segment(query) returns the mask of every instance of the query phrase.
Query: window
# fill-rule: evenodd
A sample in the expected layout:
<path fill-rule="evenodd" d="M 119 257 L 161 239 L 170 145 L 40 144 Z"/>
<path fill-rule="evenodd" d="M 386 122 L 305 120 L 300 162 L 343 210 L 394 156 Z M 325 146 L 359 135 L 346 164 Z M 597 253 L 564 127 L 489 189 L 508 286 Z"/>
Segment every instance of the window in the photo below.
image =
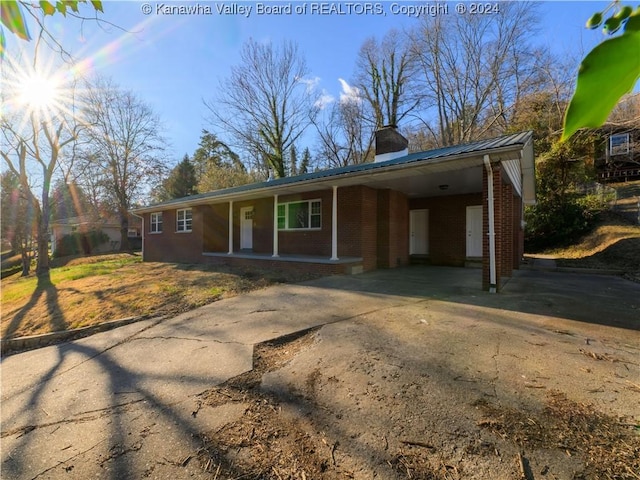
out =
<path fill-rule="evenodd" d="M 161 233 L 162 231 L 162 224 L 163 222 L 162 217 L 162 213 L 161 212 L 159 213 L 151 213 L 150 218 L 150 232 L 153 233 Z"/>
<path fill-rule="evenodd" d="M 277 218 L 278 230 L 317 229 L 321 228 L 321 200 L 309 200 L 311 201 L 294 202 L 279 204 L 277 211 L 278 215 Z"/>
<path fill-rule="evenodd" d="M 192 211 L 190 208 L 188 209 L 177 210 L 177 232 L 191 232 L 192 228 Z"/>

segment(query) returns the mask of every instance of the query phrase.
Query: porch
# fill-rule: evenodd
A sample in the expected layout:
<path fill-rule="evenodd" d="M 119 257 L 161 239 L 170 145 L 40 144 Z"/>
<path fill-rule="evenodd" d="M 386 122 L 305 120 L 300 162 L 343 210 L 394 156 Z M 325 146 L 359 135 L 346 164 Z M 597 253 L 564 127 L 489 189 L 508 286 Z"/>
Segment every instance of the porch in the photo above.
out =
<path fill-rule="evenodd" d="M 338 259 L 332 259 L 325 256 L 281 254 L 276 257 L 269 254 L 244 251 L 230 253 L 202 252 L 207 263 L 235 266 L 260 267 L 272 269 L 286 269 L 302 271 L 309 270 L 327 275 L 344 274 L 352 275 L 364 272 L 363 257 L 342 257 Z"/>

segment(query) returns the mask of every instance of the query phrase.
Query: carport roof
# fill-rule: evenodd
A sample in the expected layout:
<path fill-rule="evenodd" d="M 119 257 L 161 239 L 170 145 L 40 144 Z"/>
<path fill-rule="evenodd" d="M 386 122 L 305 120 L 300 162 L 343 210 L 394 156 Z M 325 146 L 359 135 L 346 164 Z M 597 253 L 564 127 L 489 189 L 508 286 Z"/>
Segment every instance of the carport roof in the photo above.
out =
<path fill-rule="evenodd" d="M 532 140 L 532 132 L 523 132 L 466 144 L 413 153 L 387 161 L 353 165 L 244 185 L 185 197 L 134 209 L 132 213 L 147 213 L 172 208 L 182 208 L 199 205 L 257 198 L 270 194 L 286 194 L 308 191 L 319 186 L 366 184 L 383 181 L 395 181 L 411 175 L 447 172 L 482 166 L 484 155 L 489 155 L 493 161 L 520 159 L 523 181 L 523 200 L 527 203 L 535 203 L 534 162 Z"/>

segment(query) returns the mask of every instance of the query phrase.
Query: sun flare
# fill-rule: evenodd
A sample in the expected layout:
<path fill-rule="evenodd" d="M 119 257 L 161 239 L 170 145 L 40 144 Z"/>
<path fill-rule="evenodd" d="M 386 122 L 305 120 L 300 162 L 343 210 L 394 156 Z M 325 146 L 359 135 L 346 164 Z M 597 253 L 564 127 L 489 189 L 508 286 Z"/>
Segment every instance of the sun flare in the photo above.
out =
<path fill-rule="evenodd" d="M 20 50 L 16 55 L 7 55 L 3 61 L 3 67 L 0 71 L 0 81 L 2 85 L 0 92 L 1 104 L 0 115 L 11 129 L 17 131 L 32 131 L 34 127 L 47 125 L 51 127 L 55 124 L 67 123 L 78 115 L 78 91 L 76 87 L 78 80 L 72 65 L 60 63 L 55 56 L 42 54 L 36 61 L 30 59 L 34 54 Z"/>
<path fill-rule="evenodd" d="M 35 72 L 21 80 L 18 90 L 18 102 L 23 105 L 34 111 L 44 112 L 56 108 L 61 99 L 61 94 L 59 82 L 55 77 L 45 77 Z"/>

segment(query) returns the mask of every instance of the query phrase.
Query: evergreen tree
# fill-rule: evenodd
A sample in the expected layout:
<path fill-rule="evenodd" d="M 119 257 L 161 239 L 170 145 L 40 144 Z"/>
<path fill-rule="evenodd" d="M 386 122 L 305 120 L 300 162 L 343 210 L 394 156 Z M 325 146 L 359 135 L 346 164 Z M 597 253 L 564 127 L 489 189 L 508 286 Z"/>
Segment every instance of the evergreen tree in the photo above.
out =
<path fill-rule="evenodd" d="M 167 191 L 170 199 L 179 198 L 197 194 L 197 181 L 195 168 L 187 154 L 185 154 L 182 161 L 173 169 L 168 179 Z"/>
<path fill-rule="evenodd" d="M 193 162 L 196 172 L 198 192 L 206 192 L 251 183 L 254 179 L 236 153 L 226 144 L 218 139 L 216 135 L 203 129 L 199 146 L 193 155 Z"/>
<path fill-rule="evenodd" d="M 292 145 L 290 151 L 290 166 L 289 170 L 291 176 L 294 176 L 298 174 L 298 164 L 297 151 L 295 145 Z"/>
<path fill-rule="evenodd" d="M 310 166 L 311 160 L 311 156 L 309 148 L 307 147 L 304 151 L 298 174 L 304 174 L 308 173 Z"/>

